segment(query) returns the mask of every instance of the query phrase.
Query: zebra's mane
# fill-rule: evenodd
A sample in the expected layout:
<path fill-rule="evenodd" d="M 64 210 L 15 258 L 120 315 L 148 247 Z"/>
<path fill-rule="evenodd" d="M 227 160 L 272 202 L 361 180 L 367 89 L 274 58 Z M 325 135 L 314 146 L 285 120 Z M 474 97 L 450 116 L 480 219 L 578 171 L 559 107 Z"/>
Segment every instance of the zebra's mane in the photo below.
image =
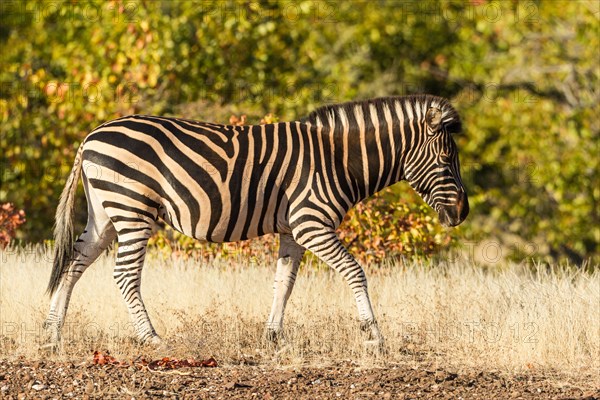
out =
<path fill-rule="evenodd" d="M 454 108 L 447 99 L 433 95 L 423 94 L 418 95 L 398 96 L 383 97 L 371 99 L 347 102 L 343 103 L 326 105 L 318 108 L 313 111 L 307 116 L 300 121 L 307 122 L 313 125 L 328 126 L 330 118 L 337 122 L 340 120 L 340 111 L 344 111 L 346 115 L 352 114 L 357 106 L 362 108 L 365 116 L 371 106 L 375 107 L 379 115 L 382 115 L 383 110 L 386 105 L 393 114 L 398 101 L 404 113 L 407 113 L 407 109 L 406 104 L 409 103 L 412 110 L 421 109 L 421 115 L 424 116 L 426 111 L 431 107 L 439 108 L 442 112 L 442 122 L 449 133 L 459 133 L 462 127 L 460 117 Z"/>

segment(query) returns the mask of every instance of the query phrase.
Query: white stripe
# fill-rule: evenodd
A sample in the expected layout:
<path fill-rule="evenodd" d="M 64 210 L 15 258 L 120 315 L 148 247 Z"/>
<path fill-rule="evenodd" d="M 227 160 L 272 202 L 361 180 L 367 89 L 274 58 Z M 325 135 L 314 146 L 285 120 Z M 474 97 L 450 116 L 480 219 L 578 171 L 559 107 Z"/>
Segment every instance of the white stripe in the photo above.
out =
<path fill-rule="evenodd" d="M 363 170 L 363 175 L 365 190 L 365 195 L 368 195 L 370 193 L 369 182 L 369 174 L 368 157 L 366 145 L 365 129 L 364 118 L 361 105 L 354 106 L 354 113 L 357 123 L 359 129 L 359 133 L 361 150 L 361 154 Z"/>
<path fill-rule="evenodd" d="M 400 101 L 395 101 L 395 109 L 397 116 L 399 120 L 400 130 L 400 134 L 402 146 L 401 152 L 405 154 L 407 153 L 407 148 L 406 137 L 404 127 L 405 121 L 404 114 L 402 111 L 402 107 Z M 401 168 L 398 168 L 398 175 L 393 179 L 396 181 L 400 180 L 402 171 L 405 168 L 402 165 Z M 402 163 L 402 160 L 397 161 Z"/>
<path fill-rule="evenodd" d="M 266 142 L 267 144 L 266 135 L 266 128 L 264 124 L 260 126 L 261 134 L 261 155 L 260 153 L 259 163 L 263 164 L 262 163 L 264 159 L 266 152 Z"/>
<path fill-rule="evenodd" d="M 414 120 L 414 118 L 413 109 L 411 104 L 410 101 L 406 100 L 405 103 L 405 109 L 407 117 L 408 120 L 410 121 Z"/>

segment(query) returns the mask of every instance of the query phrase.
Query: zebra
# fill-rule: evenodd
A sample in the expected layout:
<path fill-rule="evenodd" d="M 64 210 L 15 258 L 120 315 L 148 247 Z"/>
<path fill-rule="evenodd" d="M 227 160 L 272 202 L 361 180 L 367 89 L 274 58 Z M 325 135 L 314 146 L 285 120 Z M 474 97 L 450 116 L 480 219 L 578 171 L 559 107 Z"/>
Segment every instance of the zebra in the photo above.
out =
<path fill-rule="evenodd" d="M 273 290 L 273 300 L 265 331 L 266 339 L 276 342 L 282 335 L 284 313 L 305 250 L 310 251 L 344 278 L 354 294 L 360 325 L 368 343 L 381 346 L 383 341 L 369 297 L 365 272 L 340 241 L 335 232 L 346 214 L 354 205 L 386 187 L 404 179 L 437 212 L 442 225 L 455 226 L 464 221 L 469 212 L 468 198 L 461 178 L 458 153 L 452 134 L 462 131 L 459 115 L 447 99 L 431 95 L 387 97 L 322 106 L 301 120 L 257 125 L 233 126 L 169 117 L 133 115 L 106 122 L 92 131 L 80 145 L 56 211 L 54 261 L 47 291 L 51 296 L 50 310 L 44 324 L 48 347 L 56 348 L 74 285 L 88 267 L 116 238 L 118 245 L 113 275 L 128 309 L 135 332 L 141 343 L 161 344 L 161 340 L 150 321 L 141 294 L 141 273 L 153 225 L 160 219 L 185 235 L 210 242 L 233 242 L 272 233 L 278 234 L 280 241 Z M 74 241 L 73 222 L 75 192 L 81 177 L 87 200 L 88 218 L 84 232 Z"/>

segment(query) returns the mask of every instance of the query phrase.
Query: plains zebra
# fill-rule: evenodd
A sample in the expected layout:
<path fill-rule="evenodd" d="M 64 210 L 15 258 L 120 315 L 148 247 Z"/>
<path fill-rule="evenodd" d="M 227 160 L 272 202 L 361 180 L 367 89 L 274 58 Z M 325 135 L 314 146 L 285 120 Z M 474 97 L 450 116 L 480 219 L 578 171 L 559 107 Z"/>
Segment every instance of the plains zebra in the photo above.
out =
<path fill-rule="evenodd" d="M 84 271 L 116 237 L 118 246 L 114 278 L 121 291 L 137 334 L 143 342 L 161 342 L 146 313 L 140 290 L 142 268 L 152 225 L 160 218 L 177 230 L 192 237 L 213 242 L 237 241 L 270 233 L 280 234 L 280 245 L 274 285 L 274 298 L 266 330 L 267 338 L 275 339 L 281 330 L 285 306 L 293 287 L 302 256 L 307 248 L 344 277 L 354 293 L 361 327 L 367 334 L 369 343 L 381 344 L 382 340 L 369 299 L 365 272 L 340 242 L 335 231 L 351 206 L 404 178 L 439 215 L 441 223 L 448 226 L 460 224 L 469 213 L 468 201 L 460 175 L 457 149 L 451 135 L 461 129 L 460 117 L 446 99 L 429 95 L 414 96 L 381 98 L 320 107 L 302 120 L 254 126 L 231 126 L 174 118 L 134 115 L 104 123 L 89 134 L 77 151 L 73 168 L 61 196 L 56 214 L 54 263 L 48 289 L 52 296 L 50 312 L 45 322 L 50 346 L 57 345 L 73 287 Z M 72 224 L 75 192 L 81 174 L 87 199 L 88 221 L 85 230 L 74 243 Z"/>

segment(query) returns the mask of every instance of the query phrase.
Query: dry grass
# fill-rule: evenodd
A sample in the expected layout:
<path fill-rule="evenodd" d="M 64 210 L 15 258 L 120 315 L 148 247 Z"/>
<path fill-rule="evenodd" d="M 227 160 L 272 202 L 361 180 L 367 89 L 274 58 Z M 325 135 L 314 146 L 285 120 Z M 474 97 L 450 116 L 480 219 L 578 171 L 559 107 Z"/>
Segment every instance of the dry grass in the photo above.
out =
<path fill-rule="evenodd" d="M 597 376 L 600 366 L 600 274 L 561 268 L 547 269 L 513 265 L 490 270 L 463 265 L 371 268 L 367 271 L 372 299 L 389 352 L 375 361 L 364 349 L 356 321 L 353 295 L 338 275 L 310 264 L 302 266 L 286 315 L 287 347 L 272 350 L 261 338 L 271 302 L 274 261 L 266 260 L 261 265 L 238 262 L 233 266 L 223 263 L 207 266 L 180 259 L 166 261 L 150 258 L 143 275 L 143 291 L 147 306 L 157 331 L 172 345 L 170 356 L 203 357 L 213 355 L 223 364 L 262 363 L 322 365 L 350 359 L 360 364 L 395 362 L 436 364 L 454 368 L 482 368 L 514 372 L 555 371 L 574 376 Z M 152 353 L 151 349 L 140 349 L 132 339 L 126 308 L 111 277 L 113 256 L 102 256 L 84 275 L 74 292 L 64 331 L 64 346 L 59 358 L 87 358 L 91 349 L 109 349 L 113 355 L 123 358 Z M 0 353 L 5 357 L 40 358 L 37 347 L 49 300 L 44 294 L 51 266 L 49 252 L 40 246 L 27 250 L 0 252 Z"/>

